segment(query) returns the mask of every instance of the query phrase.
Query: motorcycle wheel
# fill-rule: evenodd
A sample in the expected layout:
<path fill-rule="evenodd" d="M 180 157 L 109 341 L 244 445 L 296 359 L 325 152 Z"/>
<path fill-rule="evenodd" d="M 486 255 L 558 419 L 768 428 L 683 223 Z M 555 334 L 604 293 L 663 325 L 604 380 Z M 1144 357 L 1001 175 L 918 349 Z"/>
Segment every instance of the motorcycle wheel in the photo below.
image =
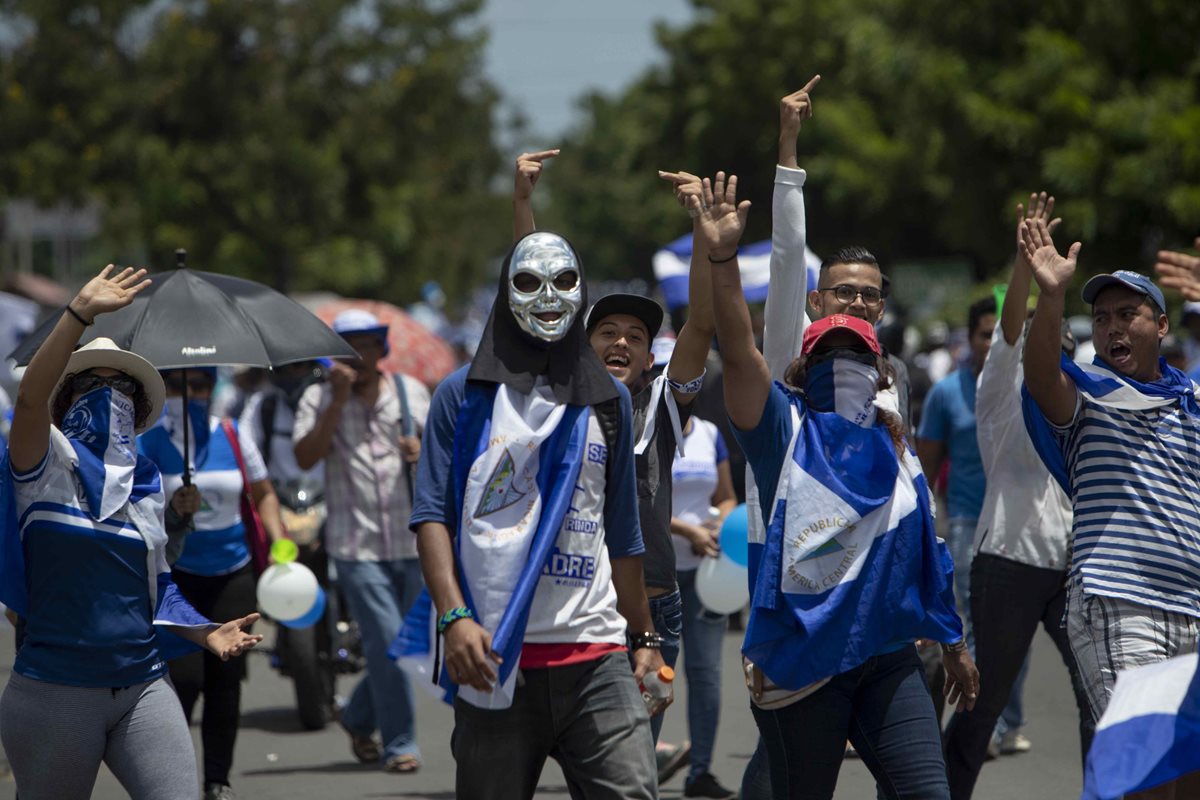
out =
<path fill-rule="evenodd" d="M 332 678 L 318 652 L 317 625 L 309 628 L 288 630 L 284 645 L 284 657 L 288 671 L 293 682 L 299 719 L 302 726 L 308 730 L 322 730 L 329 721 L 333 693 Z"/>

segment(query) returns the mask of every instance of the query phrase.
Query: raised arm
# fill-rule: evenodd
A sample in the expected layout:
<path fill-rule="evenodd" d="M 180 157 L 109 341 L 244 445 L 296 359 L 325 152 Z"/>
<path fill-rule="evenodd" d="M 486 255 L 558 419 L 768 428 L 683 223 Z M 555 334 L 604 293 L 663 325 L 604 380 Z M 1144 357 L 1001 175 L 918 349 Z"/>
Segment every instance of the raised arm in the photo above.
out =
<path fill-rule="evenodd" d="M 688 317 L 678 334 L 676 344 L 666 373 L 671 380 L 684 384 L 702 375 L 710 346 L 716 332 L 712 304 L 712 285 L 708 265 L 708 244 L 698 230 L 698 212 L 689 209 L 688 213 L 693 217 L 693 246 L 689 274 Z M 685 172 L 672 173 L 660 171 L 659 176 L 673 184 L 677 200 L 687 209 L 690 197 L 696 196 L 704 206 L 704 189 L 702 180 L 698 176 Z M 673 390 L 678 405 L 688 405 L 698 397 L 696 393 L 684 393 Z"/>
<path fill-rule="evenodd" d="M 513 242 L 517 241 L 536 230 L 532 207 L 532 194 L 540 175 L 545 161 L 558 155 L 560 150 L 555 149 L 531 153 L 523 153 L 518 156 L 514 179 L 513 206 Z"/>
<path fill-rule="evenodd" d="M 1028 207 L 1018 204 L 1018 217 L 1016 231 L 1017 246 L 1013 269 L 1005 296 L 1000 322 L 1006 343 L 1011 346 L 1016 344 L 1026 320 L 1026 308 L 1033 276 L 1031 264 L 1025 256 L 1022 239 L 1021 225 L 1024 220 L 1040 219 L 1047 222 L 1047 230 L 1051 235 L 1061 222 L 1061 218 L 1053 218 L 1054 198 L 1043 191 L 1039 194 L 1031 194 Z"/>
<path fill-rule="evenodd" d="M 737 255 L 737 246 L 744 229 L 750 206 L 749 201 L 736 202 L 736 176 L 730 176 L 726 185 L 724 173 L 718 172 L 714 184 L 704 181 L 704 202 L 696 197 L 689 198 L 689 209 L 697 213 L 697 230 L 707 248 L 711 274 L 715 324 L 720 343 L 724 374 L 724 393 L 727 412 L 735 426 L 745 431 L 754 428 L 759 422 L 770 391 L 771 379 L 765 360 L 756 348 L 749 313 L 742 290 Z"/>
<path fill-rule="evenodd" d="M 49 407 L 51 396 L 86 325 L 90 325 L 98 315 L 120 309 L 128 305 L 138 293 L 150 284 L 150 279 L 144 279 L 147 270 L 126 268 L 113 277 L 114 267 L 110 264 L 84 286 L 70 303 L 49 335 L 34 355 L 21 381 L 14 407 L 9 448 L 12 467 L 16 472 L 26 472 L 38 466 L 47 452 L 51 422 Z"/>
<path fill-rule="evenodd" d="M 810 92 L 821 81 L 818 74 L 798 91 L 780 99 L 780 133 L 772 208 L 772 246 L 770 260 L 768 293 L 764 313 L 763 352 L 772 377 L 780 380 L 787 367 L 799 352 L 804 330 L 808 323 L 805 307 L 807 292 L 806 223 L 803 190 L 806 174 L 797 164 L 797 140 L 803 120 L 811 118 L 813 112 Z"/>
<path fill-rule="evenodd" d="M 1061 329 L 1064 311 L 1066 289 L 1075 271 L 1080 242 L 1072 244 L 1066 257 L 1059 254 L 1054 245 L 1047 222 L 1043 218 L 1022 219 L 1020 226 L 1022 257 L 1029 262 L 1040 293 L 1024 352 L 1024 368 L 1025 382 L 1030 394 L 1051 424 L 1066 425 L 1074 416 L 1078 395 L 1074 382 L 1060 369 Z"/>
<path fill-rule="evenodd" d="M 1155 270 L 1160 277 L 1161 287 L 1178 289 L 1188 301 L 1200 301 L 1200 257 L 1176 251 L 1158 251 Z M 1200 237 L 1196 237 L 1193 247 L 1200 252 Z"/>

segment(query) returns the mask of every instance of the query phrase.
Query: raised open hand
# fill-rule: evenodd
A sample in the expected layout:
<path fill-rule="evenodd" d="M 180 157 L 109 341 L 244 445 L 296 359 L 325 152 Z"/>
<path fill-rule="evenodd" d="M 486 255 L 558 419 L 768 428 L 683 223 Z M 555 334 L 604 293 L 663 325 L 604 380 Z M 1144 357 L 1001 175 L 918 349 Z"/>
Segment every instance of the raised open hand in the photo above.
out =
<path fill-rule="evenodd" d="M 127 267 L 115 276 L 110 275 L 116 267 L 110 263 L 94 278 L 85 285 L 70 304 L 72 309 L 86 320 L 90 321 L 100 314 L 114 311 L 129 305 L 137 294 L 151 284 L 151 280 L 144 278 L 147 270 Z"/>
<path fill-rule="evenodd" d="M 558 155 L 561 151 L 557 149 L 520 154 L 517 159 L 514 180 L 514 200 L 525 201 L 530 199 L 541 173 L 545 161 Z"/>
<path fill-rule="evenodd" d="M 1200 257 L 1176 251 L 1158 251 L 1155 270 L 1160 277 L 1161 287 L 1178 289 L 1188 301 L 1200 301 Z M 1196 237 L 1193 247 L 1200 252 L 1200 237 Z"/>
<path fill-rule="evenodd" d="M 718 172 L 712 183 L 706 177 L 702 183 L 702 198 L 694 195 L 688 197 L 688 210 L 696 220 L 695 224 L 708 247 L 710 260 L 718 262 L 733 256 L 745 227 L 751 203 L 745 200 L 738 204 L 736 196 L 737 176 L 731 174 L 726 182 L 725 172 Z"/>
<path fill-rule="evenodd" d="M 1069 283 L 1075 271 L 1077 257 L 1081 247 L 1080 241 L 1073 243 L 1065 257 L 1058 253 L 1052 239 L 1047 221 L 1041 216 L 1021 219 L 1018 230 L 1019 245 L 1018 254 L 1031 266 L 1035 280 L 1042 292 L 1050 294 L 1061 294 Z"/>
<path fill-rule="evenodd" d="M 675 196 L 681 207 L 688 208 L 688 197 L 695 196 L 701 199 L 701 206 L 704 206 L 703 182 L 699 176 L 684 171 L 676 172 L 668 172 L 659 170 L 658 176 L 662 179 L 673 184 Z M 689 216 L 696 216 L 689 208 Z"/>
<path fill-rule="evenodd" d="M 1061 218 L 1053 218 L 1055 198 L 1043 191 L 1039 193 L 1031 193 L 1028 206 L 1019 203 L 1017 207 L 1018 216 L 1017 225 L 1017 257 L 1028 266 L 1031 266 L 1029 261 L 1024 257 L 1024 252 L 1021 225 L 1022 221 L 1037 219 L 1045 220 L 1048 233 L 1052 235 L 1061 223 Z"/>

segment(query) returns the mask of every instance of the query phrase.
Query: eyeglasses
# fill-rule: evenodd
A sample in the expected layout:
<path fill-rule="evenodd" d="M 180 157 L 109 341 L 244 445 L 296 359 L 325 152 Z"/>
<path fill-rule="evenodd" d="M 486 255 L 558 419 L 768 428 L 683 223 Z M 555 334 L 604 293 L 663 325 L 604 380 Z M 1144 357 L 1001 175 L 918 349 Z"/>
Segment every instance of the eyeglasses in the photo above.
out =
<path fill-rule="evenodd" d="M 189 391 L 197 393 L 202 393 L 210 390 L 212 386 L 211 380 L 203 375 L 190 376 L 186 382 Z M 184 381 L 180 375 L 170 375 L 164 377 L 165 386 L 173 391 L 182 391 L 184 387 Z"/>
<path fill-rule="evenodd" d="M 141 387 L 135 379 L 122 373 L 110 376 L 100 375 L 90 372 L 85 372 L 75 375 L 71 380 L 71 387 L 73 392 L 79 394 L 86 394 L 98 388 L 107 387 L 132 398 Z"/>
<path fill-rule="evenodd" d="M 883 299 L 883 294 L 880 289 L 873 287 L 865 287 L 861 288 L 846 284 L 820 289 L 818 291 L 832 291 L 839 302 L 848 305 L 853 303 L 857 297 L 861 297 L 863 302 L 866 306 L 871 307 L 879 305 Z"/>

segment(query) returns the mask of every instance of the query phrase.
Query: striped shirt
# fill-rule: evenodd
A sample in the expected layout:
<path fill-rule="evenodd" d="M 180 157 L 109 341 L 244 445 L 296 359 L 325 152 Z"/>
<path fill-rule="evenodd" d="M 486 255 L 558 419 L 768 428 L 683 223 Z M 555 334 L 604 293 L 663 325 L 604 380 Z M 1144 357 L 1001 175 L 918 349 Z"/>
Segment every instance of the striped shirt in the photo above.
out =
<path fill-rule="evenodd" d="M 335 558 L 348 561 L 386 561 L 417 556 L 415 535 L 408 528 L 412 505 L 399 443 L 404 431 L 400 403 L 392 375 L 384 375 L 380 382 L 380 393 L 373 407 L 369 407 L 355 395 L 343 405 L 330 450 L 325 456 L 326 500 L 327 505 L 326 540 L 329 551 Z M 292 442 L 298 442 L 310 433 L 332 401 L 332 387 L 327 383 L 310 386 L 304 393 L 296 411 Z M 416 433 L 420 433 L 429 410 L 430 394 L 420 382 L 407 376 L 403 378 Z"/>
<path fill-rule="evenodd" d="M 1177 403 L 1143 411 L 1108 408 L 1080 395 L 1076 413 L 1069 425 L 1053 428 L 1067 465 L 1074 516 L 1071 576 L 1082 580 L 1085 593 L 1120 598 L 1139 604 L 1200 617 L 1200 504 L 1196 490 L 1200 484 L 1200 430 Z"/>

